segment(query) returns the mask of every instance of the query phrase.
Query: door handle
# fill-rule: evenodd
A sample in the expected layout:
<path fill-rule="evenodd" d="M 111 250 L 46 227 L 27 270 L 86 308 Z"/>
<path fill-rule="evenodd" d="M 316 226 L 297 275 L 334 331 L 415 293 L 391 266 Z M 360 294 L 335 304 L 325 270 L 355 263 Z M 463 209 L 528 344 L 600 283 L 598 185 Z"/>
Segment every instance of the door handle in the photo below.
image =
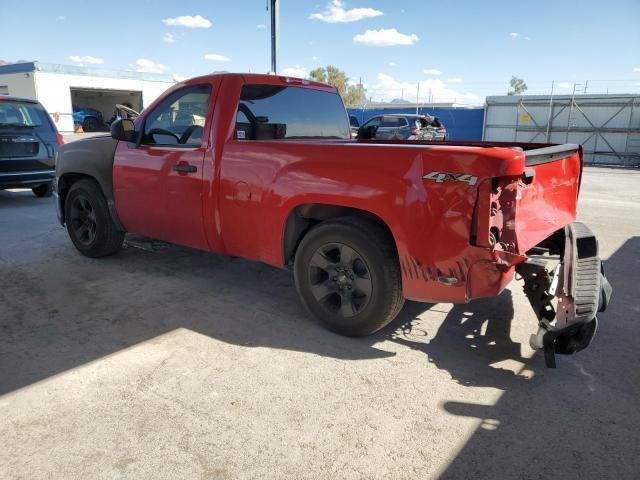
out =
<path fill-rule="evenodd" d="M 197 167 L 193 165 L 185 164 L 177 164 L 173 166 L 173 170 L 180 173 L 193 173 L 197 172 Z"/>

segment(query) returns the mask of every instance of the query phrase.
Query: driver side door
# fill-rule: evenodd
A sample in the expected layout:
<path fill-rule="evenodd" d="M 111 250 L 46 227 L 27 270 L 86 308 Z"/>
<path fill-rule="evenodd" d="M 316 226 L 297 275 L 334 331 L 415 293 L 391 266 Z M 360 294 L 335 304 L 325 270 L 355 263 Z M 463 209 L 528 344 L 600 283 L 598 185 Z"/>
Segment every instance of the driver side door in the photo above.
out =
<path fill-rule="evenodd" d="M 203 167 L 210 129 L 212 84 L 200 84 L 187 86 L 173 92 L 160 102 L 137 123 L 140 129 L 138 143 L 120 141 L 116 149 L 113 173 L 114 194 L 118 215 L 128 231 L 145 236 L 199 249 L 208 249 L 203 226 L 202 196 L 203 192 Z"/>

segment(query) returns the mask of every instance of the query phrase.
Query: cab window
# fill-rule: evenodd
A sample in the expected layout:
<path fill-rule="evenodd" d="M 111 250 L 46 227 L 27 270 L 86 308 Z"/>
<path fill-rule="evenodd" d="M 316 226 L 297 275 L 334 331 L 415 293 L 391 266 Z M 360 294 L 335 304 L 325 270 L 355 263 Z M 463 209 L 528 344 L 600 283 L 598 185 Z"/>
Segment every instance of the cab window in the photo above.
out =
<path fill-rule="evenodd" d="M 350 139 L 349 123 L 342 99 L 337 93 L 293 86 L 247 84 L 243 87 L 236 117 L 235 140 L 275 140 L 305 138 L 328 139 Z"/>
<path fill-rule="evenodd" d="M 197 85 L 183 88 L 173 93 L 163 101 L 146 117 L 142 142 L 147 145 L 180 146 L 197 147 L 201 146 L 211 91 L 211 85 Z"/>

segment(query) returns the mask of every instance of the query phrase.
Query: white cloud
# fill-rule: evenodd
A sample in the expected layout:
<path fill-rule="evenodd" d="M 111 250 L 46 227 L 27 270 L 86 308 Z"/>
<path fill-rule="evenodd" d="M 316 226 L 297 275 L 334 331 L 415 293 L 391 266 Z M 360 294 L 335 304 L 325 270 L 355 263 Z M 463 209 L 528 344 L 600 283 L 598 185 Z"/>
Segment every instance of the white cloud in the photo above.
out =
<path fill-rule="evenodd" d="M 384 46 L 405 45 L 414 45 L 420 38 L 415 34 L 411 34 L 409 35 L 400 33 L 394 28 L 390 29 L 366 30 L 364 33 L 358 34 L 353 38 L 353 43 L 362 45 L 384 47 Z"/>
<path fill-rule="evenodd" d="M 177 41 L 175 35 L 171 33 L 165 33 L 163 37 L 162 38 L 162 42 L 165 43 L 174 43 Z"/>
<path fill-rule="evenodd" d="M 640 67 L 636 67 L 631 70 L 634 72 L 640 72 Z"/>
<path fill-rule="evenodd" d="M 512 32 L 509 34 L 511 38 L 516 39 L 520 36 L 520 33 L 514 32 Z"/>
<path fill-rule="evenodd" d="M 184 16 L 180 16 L 171 18 L 167 18 L 162 20 L 163 23 L 169 26 L 179 26 L 189 28 L 208 28 L 212 26 L 212 22 L 200 15 L 191 16 L 188 15 Z"/>
<path fill-rule="evenodd" d="M 527 36 L 526 37 L 525 35 L 524 40 L 529 41 L 531 40 L 531 38 Z"/>
<path fill-rule="evenodd" d="M 398 64 L 394 62 L 390 62 L 387 64 L 391 67 L 396 67 L 397 65 Z"/>
<path fill-rule="evenodd" d="M 307 78 L 308 74 L 307 70 L 303 67 L 299 65 L 295 65 L 294 67 L 290 67 L 282 69 L 280 73 L 285 76 L 301 78 Z"/>
<path fill-rule="evenodd" d="M 210 53 L 211 54 L 206 54 L 204 55 L 204 59 L 211 61 L 225 62 L 229 62 L 232 60 L 228 57 L 223 55 Z"/>
<path fill-rule="evenodd" d="M 66 21 L 67 18 L 66 15 L 59 15 L 57 18 L 57 20 L 62 21 Z"/>
<path fill-rule="evenodd" d="M 440 75 L 441 73 L 441 71 L 437 69 L 433 68 L 431 69 L 424 69 L 423 72 L 428 75 Z"/>
<path fill-rule="evenodd" d="M 452 102 L 472 104 L 480 104 L 481 100 L 479 96 L 470 92 L 460 92 L 449 88 L 443 80 L 439 79 L 429 79 L 420 81 L 420 102 L 426 102 L 430 91 L 434 102 Z M 367 93 L 375 98 L 389 101 L 395 98 L 400 98 L 404 93 L 404 98 L 416 98 L 418 85 L 417 83 L 405 82 L 399 81 L 392 77 L 382 73 L 378 73 L 376 84 L 366 89 Z"/>
<path fill-rule="evenodd" d="M 321 60 L 319 59 L 322 57 L 317 56 L 312 56 L 311 59 L 315 61 Z"/>
<path fill-rule="evenodd" d="M 175 82 L 181 82 L 191 77 L 189 77 L 178 74 L 173 74 L 172 77 Z"/>
<path fill-rule="evenodd" d="M 104 64 L 104 59 L 96 57 L 90 55 L 82 56 L 72 55 L 67 58 L 76 63 L 80 66 L 87 64 Z"/>
<path fill-rule="evenodd" d="M 449 83 L 463 83 L 464 81 L 464 79 L 459 77 L 456 77 L 452 78 L 448 78 L 447 81 Z"/>
<path fill-rule="evenodd" d="M 266 29 L 266 25 L 264 24 L 258 24 L 257 23 L 256 28 L 261 29 Z"/>
<path fill-rule="evenodd" d="M 136 60 L 135 64 L 138 72 L 153 73 L 161 73 L 166 72 L 167 68 L 164 64 L 156 63 L 151 60 L 143 58 L 139 58 L 141 59 Z"/>
<path fill-rule="evenodd" d="M 383 15 L 383 12 L 370 8 L 355 8 L 347 10 L 345 8 L 345 3 L 340 0 L 333 0 L 328 4 L 322 13 L 312 13 L 309 18 L 318 20 L 329 23 L 346 23 L 353 22 L 368 18 L 371 18 Z"/>

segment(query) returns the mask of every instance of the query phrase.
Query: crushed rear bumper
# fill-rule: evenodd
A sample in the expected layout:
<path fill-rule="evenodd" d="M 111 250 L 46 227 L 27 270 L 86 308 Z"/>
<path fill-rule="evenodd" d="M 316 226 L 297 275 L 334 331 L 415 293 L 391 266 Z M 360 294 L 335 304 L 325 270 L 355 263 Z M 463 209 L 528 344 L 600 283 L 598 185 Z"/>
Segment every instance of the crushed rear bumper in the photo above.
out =
<path fill-rule="evenodd" d="M 538 332 L 530 337 L 531 348 L 544 350 L 546 366 L 555 368 L 555 354 L 572 354 L 589 346 L 595 334 L 598 322 L 597 314 L 605 310 L 610 300 L 612 289 L 604 273 L 604 264 L 599 257 L 597 239 L 591 230 L 584 224 L 576 222 L 567 226 L 528 252 L 528 261 L 516 267 L 517 273 L 523 277 L 525 283 L 524 290 L 539 320 Z M 551 268 L 555 260 L 557 264 Z"/>

